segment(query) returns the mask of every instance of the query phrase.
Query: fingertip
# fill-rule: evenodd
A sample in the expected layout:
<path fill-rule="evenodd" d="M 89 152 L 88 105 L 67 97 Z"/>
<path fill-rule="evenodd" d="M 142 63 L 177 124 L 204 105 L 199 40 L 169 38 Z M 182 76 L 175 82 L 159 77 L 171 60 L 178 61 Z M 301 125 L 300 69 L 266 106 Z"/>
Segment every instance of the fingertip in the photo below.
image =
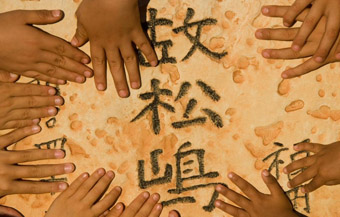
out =
<path fill-rule="evenodd" d="M 118 93 L 121 98 L 125 98 L 129 97 L 129 91 L 125 90 L 119 90 Z"/>
<path fill-rule="evenodd" d="M 156 60 L 152 61 L 150 63 L 152 67 L 156 67 L 158 65 L 158 61 Z"/>
<path fill-rule="evenodd" d="M 264 50 L 263 52 L 262 50 L 262 55 L 263 57 L 268 59 L 269 57 L 270 59 L 270 52 L 268 50 Z"/>
<path fill-rule="evenodd" d="M 102 83 L 98 83 L 96 86 L 97 90 L 100 91 L 105 91 L 106 89 L 106 88 Z"/>
<path fill-rule="evenodd" d="M 68 188 L 68 184 L 64 182 L 60 183 L 58 185 L 58 191 L 63 191 L 67 189 Z"/>
<path fill-rule="evenodd" d="M 77 38 L 75 37 L 77 36 L 74 36 L 71 41 L 71 45 L 75 47 L 77 47 L 79 42 Z"/>
<path fill-rule="evenodd" d="M 38 125 L 34 125 L 34 127 L 33 125 L 31 129 L 32 133 L 39 133 L 41 131 L 41 127 Z"/>
<path fill-rule="evenodd" d="M 290 188 L 292 188 L 292 186 L 289 180 L 287 183 L 287 187 Z"/>
<path fill-rule="evenodd" d="M 268 170 L 267 171 L 266 169 L 262 171 L 262 175 L 265 177 L 269 177 L 270 174 Z"/>
<path fill-rule="evenodd" d="M 231 173 L 228 173 L 228 177 L 229 179 L 233 179 L 235 175 L 233 172 L 229 172 Z"/>
<path fill-rule="evenodd" d="M 289 77 L 289 71 L 286 71 L 282 73 L 281 76 L 283 79 L 288 79 Z"/>
<path fill-rule="evenodd" d="M 65 155 L 65 151 L 61 150 L 55 150 L 54 156 L 56 157 L 54 158 L 60 159 L 64 158 L 66 154 Z"/>
<path fill-rule="evenodd" d="M 270 10 L 267 6 L 262 7 L 262 10 L 261 10 L 264 15 L 268 15 Z"/>
<path fill-rule="evenodd" d="M 48 94 L 53 96 L 56 95 L 57 91 L 55 88 L 49 88 L 48 93 Z"/>
<path fill-rule="evenodd" d="M 287 174 L 288 174 L 288 172 L 287 167 L 284 167 L 283 170 L 284 173 Z"/>
<path fill-rule="evenodd" d="M 301 47 L 299 45 L 293 44 L 291 48 L 292 48 L 292 50 L 296 52 L 300 51 Z"/>
<path fill-rule="evenodd" d="M 259 39 L 262 39 L 263 37 L 263 35 L 262 30 L 257 30 L 255 33 L 255 37 Z"/>
<path fill-rule="evenodd" d="M 52 13 L 53 17 L 58 18 L 62 16 L 63 12 L 60 10 L 52 10 Z"/>

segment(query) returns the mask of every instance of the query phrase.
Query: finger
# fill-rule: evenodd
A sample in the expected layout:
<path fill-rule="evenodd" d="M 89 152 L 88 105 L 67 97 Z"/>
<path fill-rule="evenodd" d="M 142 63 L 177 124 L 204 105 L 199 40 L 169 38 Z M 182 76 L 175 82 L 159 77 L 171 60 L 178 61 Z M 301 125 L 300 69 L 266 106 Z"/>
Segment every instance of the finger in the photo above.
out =
<path fill-rule="evenodd" d="M 9 146 L 25 138 L 25 137 L 39 133 L 41 130 L 40 126 L 34 125 L 35 126 L 31 126 L 23 128 L 17 129 L 8 133 L 4 135 L 0 136 L 0 149 L 5 149 Z"/>
<path fill-rule="evenodd" d="M 238 217 L 249 217 L 249 216 L 245 210 L 234 206 L 224 202 L 220 200 L 216 200 L 215 205 L 218 208 L 224 212 L 231 215 L 231 216 Z"/>
<path fill-rule="evenodd" d="M 91 51 L 92 63 L 94 71 L 94 78 L 97 90 L 102 91 L 106 90 L 107 86 L 106 73 L 106 61 L 105 52 L 103 48 L 102 47 L 98 47 L 98 45 L 94 45 L 94 43 L 90 43 Z"/>
<path fill-rule="evenodd" d="M 53 87 L 47 86 L 43 86 L 32 84 L 27 84 L 18 83 L 14 84 L 1 84 L 6 86 L 3 87 L 7 87 L 10 91 L 8 91 L 11 97 L 24 96 L 52 96 L 56 95 L 57 92 L 55 88 Z"/>
<path fill-rule="evenodd" d="M 64 56 L 81 63 L 86 64 L 90 63 L 90 57 L 84 52 L 79 49 L 74 47 L 68 42 L 63 39 L 57 37 L 52 35 L 45 34 L 43 35 L 44 39 L 44 40 L 41 41 L 40 46 L 41 49 L 50 52 L 52 52 L 61 56 Z"/>
<path fill-rule="evenodd" d="M 115 175 L 112 171 L 108 171 L 96 184 L 83 199 L 84 202 L 90 206 L 94 204 L 96 201 L 100 199 L 100 198 L 105 192 L 111 183 Z M 103 210 L 101 210 L 103 211 L 98 213 L 103 213 L 107 208 Z"/>
<path fill-rule="evenodd" d="M 289 181 L 287 185 L 289 188 L 293 188 L 300 185 L 305 182 L 311 179 L 317 175 L 317 171 L 312 167 L 309 167 L 309 168 L 302 172 L 291 180 Z"/>
<path fill-rule="evenodd" d="M 301 189 L 302 193 L 309 193 L 314 191 L 319 188 L 323 185 L 324 185 L 324 183 L 323 179 L 318 176 L 316 176 L 316 177 L 312 179 L 312 181 L 303 187 Z"/>
<path fill-rule="evenodd" d="M 161 215 L 163 208 L 164 207 L 160 204 L 156 204 L 153 208 L 149 216 L 144 216 L 147 217 L 159 217 Z"/>
<path fill-rule="evenodd" d="M 139 64 L 138 61 L 137 57 L 136 52 L 133 48 L 131 42 L 126 42 L 128 43 L 125 43 L 121 46 L 120 51 L 124 61 L 124 63 L 127 69 L 129 77 L 130 85 L 136 89 L 138 89 L 139 88 L 141 83 L 140 78 Z"/>
<path fill-rule="evenodd" d="M 35 69 L 34 70 L 44 74 L 49 77 L 53 77 L 59 80 L 67 80 L 72 82 L 83 83 L 86 81 L 85 77 L 74 72 L 69 71 L 59 67 L 45 63 L 38 63 L 35 67 Z"/>
<path fill-rule="evenodd" d="M 148 192 L 143 192 L 135 199 L 131 203 L 126 209 L 124 213 L 125 215 L 123 216 L 135 216 L 150 196 Z"/>
<path fill-rule="evenodd" d="M 7 217 L 24 217 L 20 212 L 13 208 L 5 206 L 0 205 L 0 216 Z"/>
<path fill-rule="evenodd" d="M 315 61 L 319 62 L 320 63 L 326 60 L 339 35 L 340 25 L 340 17 L 337 13 L 335 16 L 329 17 L 328 17 L 326 26 L 326 30 L 322 38 L 319 46 L 314 56 Z"/>
<path fill-rule="evenodd" d="M 309 151 L 314 153 L 318 153 L 320 151 L 325 148 L 325 145 L 314 143 L 299 143 L 294 146 L 294 150 L 297 151 Z"/>
<path fill-rule="evenodd" d="M 267 40 L 289 41 L 295 40 L 294 39 L 295 37 L 298 32 L 298 28 L 281 28 L 279 29 L 260 29 L 256 31 L 255 35 L 258 39 Z"/>
<path fill-rule="evenodd" d="M 0 71 L 0 82 L 4 82 L 13 83 L 17 81 L 20 77 L 19 75 L 11 73 L 1 70 Z"/>
<path fill-rule="evenodd" d="M 169 213 L 168 217 L 181 217 L 178 211 L 175 210 L 171 210 Z"/>
<path fill-rule="evenodd" d="M 75 167 L 72 163 L 69 163 L 65 164 L 59 164 L 51 165 L 53 164 L 47 165 L 28 165 L 12 166 L 12 168 L 15 174 L 13 174 L 14 177 L 19 179 L 24 178 L 42 178 L 52 176 L 67 174 L 74 172 L 75 168 Z"/>
<path fill-rule="evenodd" d="M 127 81 L 123 61 L 118 49 L 111 49 L 110 51 L 106 51 L 106 53 L 108 60 L 110 69 L 115 85 L 117 92 L 120 97 L 126 97 L 129 95 Z"/>
<path fill-rule="evenodd" d="M 303 23 L 296 37 L 293 42 L 292 47 L 293 51 L 297 51 L 301 50 L 308 38 L 315 28 L 318 23 L 322 17 L 322 10 L 318 10 L 317 7 L 318 2 L 317 1 L 310 11 Z"/>
<path fill-rule="evenodd" d="M 149 217 L 150 215 L 150 214 L 153 210 L 160 198 L 160 195 L 158 194 L 154 194 L 149 197 L 149 198 L 144 204 L 142 207 L 135 216 L 136 217 Z M 155 209 L 154 211 L 156 211 Z"/>
<path fill-rule="evenodd" d="M 282 188 L 275 178 L 270 174 L 268 170 L 263 170 L 261 174 L 264 182 L 273 196 L 285 196 L 285 194 Z"/>
<path fill-rule="evenodd" d="M 123 214 L 124 209 L 124 205 L 121 203 L 119 203 L 113 207 L 107 216 L 108 217 L 117 217 L 121 216 L 122 212 Z"/>
<path fill-rule="evenodd" d="M 40 81 L 44 81 L 53 84 L 58 84 L 62 85 L 66 83 L 66 81 L 61 79 L 54 78 L 46 75 L 39 72 L 33 71 L 27 71 L 20 73 L 20 74 L 26 77 L 32 78 L 36 79 Z"/>
<path fill-rule="evenodd" d="M 25 181 L 19 180 L 21 181 L 14 181 L 12 186 L 9 189 L 9 194 L 36 194 L 63 192 L 68 186 L 67 183 L 63 182 L 56 182 L 36 181 Z"/>
<path fill-rule="evenodd" d="M 89 174 L 87 173 L 83 173 L 74 181 L 72 183 L 61 195 L 63 197 L 68 198 L 74 195 L 77 191 L 87 179 L 88 177 L 89 179 Z"/>
<path fill-rule="evenodd" d="M 281 6 L 272 5 L 268 6 L 264 6 L 262 9 L 263 16 L 264 15 L 270 17 L 274 17 L 283 18 L 284 14 L 289 10 L 289 6 Z M 297 16 L 296 19 L 298 21 L 303 22 L 305 19 L 310 10 L 309 8 L 307 9 L 306 9 Z"/>
<path fill-rule="evenodd" d="M 28 150 L 12 151 L 8 151 L 8 156 L 7 154 L 6 161 L 10 164 L 15 164 L 34 161 L 52 159 L 61 159 L 65 157 L 65 152 L 62 150 L 53 150 L 55 149 L 45 150 L 36 149 L 32 150 Z"/>
<path fill-rule="evenodd" d="M 76 32 L 71 41 L 71 44 L 76 47 L 80 47 L 87 43 L 89 40 L 87 33 L 85 29 L 82 24 L 78 21 L 77 23 L 77 27 Z"/>
<path fill-rule="evenodd" d="M 251 199 L 255 198 L 261 194 L 258 190 L 249 183 L 239 176 L 237 174 L 233 173 L 229 173 L 228 176 L 231 180 L 245 195 Z"/>
<path fill-rule="evenodd" d="M 27 96 L 23 97 L 14 97 L 10 99 L 11 103 L 11 108 L 14 109 L 34 108 L 38 108 L 52 106 L 59 106 L 63 105 L 64 101 L 64 99 L 60 96 Z"/>
<path fill-rule="evenodd" d="M 245 209 L 249 206 L 250 202 L 250 200 L 249 199 L 245 197 L 240 194 L 239 194 L 232 190 L 225 187 L 226 186 L 218 185 L 215 190 L 224 196 L 237 205 L 244 209 Z"/>
<path fill-rule="evenodd" d="M 283 72 L 281 76 L 285 79 L 292 78 L 296 77 L 301 76 L 308 73 L 318 69 L 319 68 L 323 66 L 322 64 L 315 62 L 313 58 L 311 58 L 305 62 L 294 68 L 289 69 Z"/>
<path fill-rule="evenodd" d="M 296 0 L 293 4 L 287 11 L 284 15 L 283 18 L 283 22 L 286 27 L 289 27 L 294 24 L 294 22 L 297 16 L 306 8 L 311 4 L 312 0 Z"/>
<path fill-rule="evenodd" d="M 50 52 L 44 52 L 41 54 L 40 61 L 43 62 L 44 62 L 69 71 L 74 72 L 80 75 L 88 77 L 88 78 L 92 76 L 93 74 L 92 70 L 88 67 L 87 66 L 76 61 L 67 57 L 63 56 Z"/>
<path fill-rule="evenodd" d="M 316 157 L 314 156 L 309 156 L 295 161 L 286 166 L 283 170 L 283 171 L 285 174 L 289 174 L 299 169 L 300 169 L 311 166 L 312 165 L 316 162 Z"/>
<path fill-rule="evenodd" d="M 140 29 L 140 31 L 134 36 L 134 40 L 133 41 L 139 50 L 143 51 L 142 52 L 145 56 L 148 61 L 153 67 L 157 66 L 158 62 L 157 56 L 154 50 L 151 45 L 150 41 L 148 39 L 142 29 Z"/>
<path fill-rule="evenodd" d="M 16 18 L 17 16 L 21 21 L 22 22 L 26 24 L 38 24 L 36 25 L 52 24 L 58 22 L 64 17 L 64 15 L 63 11 L 59 10 L 18 10 L 13 12 L 17 14 Z"/>
<path fill-rule="evenodd" d="M 103 211 L 108 210 L 116 203 L 121 194 L 122 190 L 121 188 L 117 186 L 113 189 L 99 202 L 95 204 L 92 208 L 92 210 L 96 213 L 103 213 Z M 117 211 L 120 212 L 120 209 L 115 210 Z"/>
<path fill-rule="evenodd" d="M 39 118 L 43 118 L 47 117 L 56 116 L 57 112 L 58 112 L 56 108 L 54 107 L 48 107 L 46 108 L 38 108 L 22 109 L 18 109 L 14 110 L 9 113 L 8 118 L 10 120 L 30 120 Z"/>
<path fill-rule="evenodd" d="M 32 120 L 22 120 L 10 121 L 5 124 L 2 128 L 3 129 L 8 129 L 23 128 L 29 126 L 37 125 L 40 121 L 40 119 L 36 119 Z"/>
<path fill-rule="evenodd" d="M 85 182 L 79 190 L 75 193 L 74 198 L 78 200 L 80 200 L 84 199 L 84 198 L 95 185 L 99 180 L 101 177 L 105 175 L 105 170 L 102 168 L 98 169 L 85 181 Z"/>
<path fill-rule="evenodd" d="M 298 59 L 312 56 L 316 50 L 315 47 L 310 44 L 308 44 L 302 48 L 303 49 L 297 52 L 291 49 L 292 48 L 274 49 L 265 49 L 262 51 L 262 55 L 264 58 L 271 59 Z"/>

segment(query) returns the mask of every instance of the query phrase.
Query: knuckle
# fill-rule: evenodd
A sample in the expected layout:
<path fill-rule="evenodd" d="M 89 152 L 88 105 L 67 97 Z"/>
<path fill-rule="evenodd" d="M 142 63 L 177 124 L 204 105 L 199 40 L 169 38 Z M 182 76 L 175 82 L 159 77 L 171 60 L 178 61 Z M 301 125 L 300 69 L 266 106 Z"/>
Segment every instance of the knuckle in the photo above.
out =
<path fill-rule="evenodd" d="M 27 101 L 28 108 L 29 106 L 30 108 L 33 107 L 37 106 L 37 102 L 35 98 L 33 97 L 29 97 Z"/>
<path fill-rule="evenodd" d="M 54 76 L 52 75 L 56 74 L 57 68 L 55 66 L 51 66 L 53 67 L 48 68 L 46 72 L 47 75 Z"/>
<path fill-rule="evenodd" d="M 66 49 L 65 46 L 66 45 L 60 44 L 55 47 L 55 52 L 56 50 L 57 54 L 62 55 L 64 54 Z"/>
<path fill-rule="evenodd" d="M 76 37 L 84 39 L 85 38 L 87 38 L 87 34 L 83 29 L 79 28 L 77 28 L 76 31 Z"/>
<path fill-rule="evenodd" d="M 105 59 L 104 58 L 95 56 L 94 58 L 93 56 L 93 64 L 100 66 L 105 65 Z"/>
<path fill-rule="evenodd" d="M 330 28 L 326 33 L 326 34 L 329 39 L 333 39 L 338 37 L 339 31 L 337 28 Z"/>
<path fill-rule="evenodd" d="M 23 119 L 29 119 L 31 115 L 31 114 L 30 110 L 27 109 L 23 111 L 22 115 Z"/>
<path fill-rule="evenodd" d="M 115 59 L 110 59 L 109 61 L 108 59 L 111 68 L 118 69 L 121 67 L 121 62 Z"/>
<path fill-rule="evenodd" d="M 307 18 L 304 22 L 307 27 L 313 27 L 314 26 L 316 22 L 316 18 L 312 17 L 308 17 L 310 18 Z"/>
<path fill-rule="evenodd" d="M 66 63 L 66 59 L 62 56 L 58 56 L 60 57 L 56 57 L 53 62 L 57 65 L 60 66 L 64 66 Z"/>
<path fill-rule="evenodd" d="M 137 57 L 133 54 L 127 54 L 129 55 L 125 55 L 123 58 L 126 63 L 131 63 L 135 62 L 136 58 Z"/>

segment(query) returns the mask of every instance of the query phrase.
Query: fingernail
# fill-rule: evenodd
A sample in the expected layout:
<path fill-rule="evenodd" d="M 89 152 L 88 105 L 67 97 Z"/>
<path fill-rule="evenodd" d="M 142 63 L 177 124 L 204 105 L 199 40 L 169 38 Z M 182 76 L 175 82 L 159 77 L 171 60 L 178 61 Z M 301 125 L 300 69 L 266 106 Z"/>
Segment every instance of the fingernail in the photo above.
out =
<path fill-rule="evenodd" d="M 38 124 L 40 121 L 40 119 L 35 119 L 32 121 L 34 124 Z"/>
<path fill-rule="evenodd" d="M 89 59 L 88 58 L 84 58 L 80 61 L 84 64 L 88 64 L 89 63 Z"/>
<path fill-rule="evenodd" d="M 154 194 L 152 197 L 152 198 L 154 201 L 158 201 L 160 198 L 158 194 Z"/>
<path fill-rule="evenodd" d="M 285 22 L 284 21 L 284 26 L 289 27 L 291 25 L 289 23 Z"/>
<path fill-rule="evenodd" d="M 10 77 L 13 78 L 18 78 L 18 75 L 11 73 L 10 72 Z"/>
<path fill-rule="evenodd" d="M 216 189 L 218 192 L 222 191 L 222 187 L 219 185 L 217 185 Z"/>
<path fill-rule="evenodd" d="M 84 78 L 84 77 L 79 76 L 77 77 L 76 78 L 76 82 L 79 83 L 83 83 L 85 79 Z"/>
<path fill-rule="evenodd" d="M 104 91 L 105 89 L 104 85 L 102 84 L 97 84 L 97 89 L 100 91 Z"/>
<path fill-rule="evenodd" d="M 144 192 L 142 196 L 146 199 L 149 197 L 149 193 L 148 192 Z"/>
<path fill-rule="evenodd" d="M 84 177 L 84 179 L 89 177 L 89 174 L 88 173 L 84 173 L 82 176 L 83 179 Z"/>
<path fill-rule="evenodd" d="M 157 204 L 156 208 L 157 210 L 161 210 L 162 209 L 162 205 L 161 204 Z"/>
<path fill-rule="evenodd" d="M 96 172 L 100 175 L 104 175 L 105 174 L 105 170 L 101 168 L 102 169 L 100 169 Z"/>
<path fill-rule="evenodd" d="M 263 53 L 263 57 L 268 58 L 270 58 L 270 55 L 268 51 L 264 51 Z"/>
<path fill-rule="evenodd" d="M 138 89 L 140 86 L 138 82 L 133 82 L 132 81 L 131 86 L 133 89 Z"/>
<path fill-rule="evenodd" d="M 59 97 L 55 99 L 55 104 L 58 105 L 62 105 L 63 101 L 60 97 Z"/>
<path fill-rule="evenodd" d="M 301 192 L 305 194 L 306 193 L 307 193 L 304 187 L 302 187 L 301 190 Z"/>
<path fill-rule="evenodd" d="M 56 114 L 57 112 L 56 108 L 49 108 L 48 110 L 48 114 L 52 116 Z"/>
<path fill-rule="evenodd" d="M 53 10 L 52 13 L 53 17 L 60 17 L 61 15 L 61 11 L 59 10 Z"/>
<path fill-rule="evenodd" d="M 263 34 L 262 31 L 258 30 L 260 31 L 256 31 L 255 36 L 258 38 L 263 38 Z"/>
<path fill-rule="evenodd" d="M 293 45 L 292 48 L 294 51 L 299 51 L 300 50 L 300 46 L 296 45 Z"/>
<path fill-rule="evenodd" d="M 336 53 L 336 58 L 340 60 L 340 53 L 338 53 L 337 55 Z"/>
<path fill-rule="evenodd" d="M 269 13 L 269 9 L 265 7 L 262 9 L 262 11 L 264 14 L 268 14 Z"/>
<path fill-rule="evenodd" d="M 114 178 L 114 173 L 112 171 L 108 171 L 107 174 L 111 179 Z"/>
<path fill-rule="evenodd" d="M 288 188 L 292 188 L 290 182 L 287 183 Z"/>
<path fill-rule="evenodd" d="M 117 210 L 119 210 L 123 208 L 124 207 L 120 204 L 117 204 L 116 207 Z"/>
<path fill-rule="evenodd" d="M 285 73 L 282 73 L 281 77 L 285 79 L 289 78 L 287 77 L 289 76 Z"/>
<path fill-rule="evenodd" d="M 68 187 L 66 183 L 60 183 L 58 186 L 59 190 L 63 191 L 64 190 Z"/>
<path fill-rule="evenodd" d="M 32 128 L 32 132 L 35 133 L 39 132 L 41 129 L 39 126 L 33 126 Z"/>
<path fill-rule="evenodd" d="M 263 170 L 262 174 L 267 177 L 269 176 L 269 171 L 267 170 Z"/>
<path fill-rule="evenodd" d="M 124 90 L 120 90 L 119 92 L 119 96 L 123 98 L 127 97 L 128 95 L 128 91 Z"/>
<path fill-rule="evenodd" d="M 75 37 L 73 37 L 71 41 L 71 43 L 73 46 L 77 46 L 78 42 L 77 38 Z"/>
<path fill-rule="evenodd" d="M 151 66 L 156 67 L 157 65 L 157 61 L 153 61 L 149 64 L 151 64 Z"/>
<path fill-rule="evenodd" d="M 61 150 L 56 150 L 54 154 L 55 156 L 55 158 L 60 159 L 64 158 L 65 154 L 65 152 Z"/>
<path fill-rule="evenodd" d="M 121 187 L 117 186 L 115 188 L 116 191 L 121 192 L 122 191 Z"/>
<path fill-rule="evenodd" d="M 92 73 L 89 71 L 85 71 L 84 74 L 84 76 L 88 78 L 92 76 Z"/>
<path fill-rule="evenodd" d="M 323 58 L 321 57 L 317 57 L 316 56 L 315 61 L 320 63 L 323 62 Z"/>
<path fill-rule="evenodd" d="M 287 174 L 288 174 L 288 172 L 286 166 L 283 170 L 284 173 Z"/>
<path fill-rule="evenodd" d="M 58 84 L 61 84 L 62 85 L 66 83 L 66 81 L 64 80 L 58 80 Z"/>
<path fill-rule="evenodd" d="M 51 95 L 55 95 L 56 93 L 56 89 L 52 88 L 48 90 L 48 93 Z"/>
<path fill-rule="evenodd" d="M 72 173 L 74 170 L 74 165 L 72 164 L 66 164 L 65 166 L 64 164 L 64 169 L 65 173 Z"/>
<path fill-rule="evenodd" d="M 228 176 L 228 178 L 232 179 L 234 177 L 233 173 L 229 173 Z"/>
<path fill-rule="evenodd" d="M 215 204 L 216 207 L 221 207 L 222 205 L 220 201 L 216 201 Z"/>

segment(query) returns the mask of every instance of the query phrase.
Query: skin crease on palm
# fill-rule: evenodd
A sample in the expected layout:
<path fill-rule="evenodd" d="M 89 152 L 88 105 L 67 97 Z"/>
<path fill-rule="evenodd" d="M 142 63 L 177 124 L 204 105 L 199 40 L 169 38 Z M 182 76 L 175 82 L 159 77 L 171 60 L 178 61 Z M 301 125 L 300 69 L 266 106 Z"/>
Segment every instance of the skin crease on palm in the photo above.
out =
<path fill-rule="evenodd" d="M 100 5 L 98 0 L 83 0 L 76 13 L 78 20 L 76 33 L 71 42 L 74 46 L 79 47 L 90 41 L 91 57 L 94 70 L 94 77 L 96 86 L 98 90 L 103 91 L 107 88 L 106 62 L 108 62 L 117 92 L 120 97 L 128 97 L 130 94 L 125 69 L 126 68 L 128 73 L 129 81 L 131 88 L 136 89 L 141 88 L 141 81 L 138 60 L 136 53 L 136 47 L 140 49 L 152 66 L 156 66 L 158 63 L 157 57 L 147 37 L 142 28 L 140 21 L 140 14 L 137 0 L 114 1 L 110 0 L 100 0 Z"/>
<path fill-rule="evenodd" d="M 0 55 L 0 69 L 4 71 L 26 76 L 56 84 L 65 84 L 66 80 L 81 83 L 85 82 L 85 77 L 92 77 L 93 71 L 83 63 L 89 63 L 90 59 L 85 53 L 74 47 L 69 43 L 62 39 L 47 33 L 32 25 L 39 25 L 52 24 L 63 20 L 63 12 L 59 10 L 50 11 L 46 10 L 18 10 L 0 14 L 0 29 L 7 29 L 0 34 L 0 44 L 1 48 Z"/>
<path fill-rule="evenodd" d="M 263 57 L 270 59 L 289 59 L 310 58 L 300 65 L 293 68 L 287 70 L 282 73 L 282 78 L 292 78 L 300 76 L 313 71 L 330 63 L 338 61 L 335 57 L 337 47 L 335 46 L 331 49 L 330 53 L 324 62 L 321 63 L 317 62 L 312 58 L 318 48 L 319 43 L 323 36 L 326 25 L 326 19 L 327 18 L 323 17 L 307 40 L 306 44 L 304 46 L 301 50 L 297 52 L 293 50 L 289 47 L 280 49 L 265 49 L 262 53 Z M 289 41 L 293 41 L 297 34 L 300 28 L 281 28 L 277 29 L 260 29 L 256 31 L 255 36 L 259 39 L 266 40 Z M 262 8 L 262 12 L 265 16 L 282 18 L 289 8 L 285 6 L 265 6 Z M 306 9 L 298 16 L 296 20 L 302 22 L 304 21 L 310 9 Z M 338 37 L 336 44 L 340 41 L 340 37 Z"/>

